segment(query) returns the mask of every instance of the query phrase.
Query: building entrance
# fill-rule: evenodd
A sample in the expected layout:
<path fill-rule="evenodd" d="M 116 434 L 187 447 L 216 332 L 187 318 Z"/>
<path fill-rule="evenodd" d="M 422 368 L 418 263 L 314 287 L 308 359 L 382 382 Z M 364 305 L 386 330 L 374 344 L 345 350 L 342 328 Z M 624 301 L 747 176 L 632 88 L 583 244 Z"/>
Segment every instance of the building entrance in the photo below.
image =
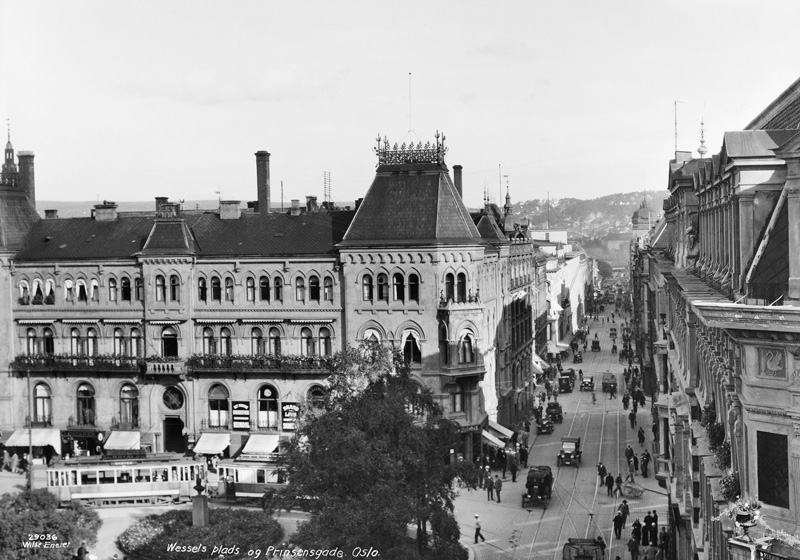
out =
<path fill-rule="evenodd" d="M 164 448 L 166 452 L 186 453 L 186 443 L 183 432 L 184 427 L 184 423 L 180 417 L 166 417 L 164 420 Z"/>

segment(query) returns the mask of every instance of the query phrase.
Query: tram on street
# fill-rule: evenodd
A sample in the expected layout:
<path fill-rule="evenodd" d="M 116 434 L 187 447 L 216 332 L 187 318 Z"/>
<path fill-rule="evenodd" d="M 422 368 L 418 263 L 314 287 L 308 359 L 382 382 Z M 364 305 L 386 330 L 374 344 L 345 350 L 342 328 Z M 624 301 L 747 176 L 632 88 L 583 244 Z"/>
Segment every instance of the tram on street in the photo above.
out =
<path fill-rule="evenodd" d="M 259 434 L 250 437 L 239 455 L 231 459 L 223 459 L 217 464 L 218 485 L 215 497 L 231 501 L 244 502 L 258 502 L 271 489 L 277 489 L 285 485 L 287 479 L 278 464 L 280 445 L 278 435 L 263 435 Z M 209 490 L 214 497 L 213 488 Z"/>
<path fill-rule="evenodd" d="M 77 501 L 89 506 L 150 504 L 168 504 L 191 500 L 198 477 L 203 481 L 206 477 L 206 463 L 204 459 L 194 460 L 177 453 L 137 454 L 77 457 L 47 469 L 47 487 L 59 500 L 62 505 Z"/>

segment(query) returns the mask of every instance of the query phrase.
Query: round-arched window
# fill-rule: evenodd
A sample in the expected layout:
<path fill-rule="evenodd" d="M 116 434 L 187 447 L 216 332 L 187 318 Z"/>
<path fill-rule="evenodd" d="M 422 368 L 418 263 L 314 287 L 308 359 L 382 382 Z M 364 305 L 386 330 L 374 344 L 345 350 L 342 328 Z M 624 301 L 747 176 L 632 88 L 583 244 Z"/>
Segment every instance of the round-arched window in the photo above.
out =
<path fill-rule="evenodd" d="M 325 394 L 325 390 L 322 386 L 318 385 L 313 385 L 309 390 L 307 395 L 310 405 L 315 408 L 321 408 L 324 403 Z"/>
<path fill-rule="evenodd" d="M 258 403 L 258 409 L 257 428 L 264 429 L 278 430 L 278 394 L 274 387 L 270 385 L 264 385 L 259 389 L 257 397 Z"/>

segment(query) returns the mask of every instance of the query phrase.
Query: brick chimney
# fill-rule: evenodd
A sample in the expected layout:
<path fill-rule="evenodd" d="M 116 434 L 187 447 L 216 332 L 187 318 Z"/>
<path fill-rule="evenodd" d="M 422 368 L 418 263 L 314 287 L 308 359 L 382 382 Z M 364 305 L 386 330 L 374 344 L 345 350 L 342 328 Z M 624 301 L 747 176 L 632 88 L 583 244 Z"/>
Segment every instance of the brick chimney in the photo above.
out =
<path fill-rule="evenodd" d="M 306 209 L 308 213 L 314 212 L 318 212 L 317 198 L 316 196 L 312 196 L 306 195 Z"/>
<path fill-rule="evenodd" d="M 30 151 L 18 151 L 19 167 L 19 181 L 20 187 L 26 194 L 30 203 L 35 207 L 36 202 L 35 195 L 34 162 L 34 153 Z"/>
<path fill-rule="evenodd" d="M 56 209 L 46 209 L 45 212 L 45 219 L 57 219 L 58 217 L 58 210 Z"/>
<path fill-rule="evenodd" d="M 156 213 L 160 212 L 162 207 L 169 199 L 168 197 L 155 197 L 155 209 Z"/>
<path fill-rule="evenodd" d="M 241 213 L 239 205 L 240 205 L 240 201 L 220 201 L 220 219 L 225 220 L 236 220 L 240 218 Z"/>
<path fill-rule="evenodd" d="M 301 210 L 299 206 L 299 199 L 292 199 L 291 202 L 290 216 L 298 216 L 301 214 Z"/>
<path fill-rule="evenodd" d="M 117 217 L 117 203 L 110 201 L 103 201 L 103 203 L 95 205 L 92 214 L 95 221 L 114 221 Z"/>
<path fill-rule="evenodd" d="M 261 213 L 269 213 L 271 201 L 270 182 L 270 167 L 269 163 L 270 153 L 266 151 L 259 151 L 255 153 L 256 158 L 257 176 L 257 194 L 258 202 L 257 211 Z"/>
<path fill-rule="evenodd" d="M 462 185 L 462 171 L 463 167 L 460 165 L 453 165 L 454 179 L 454 184 L 459 195 L 463 198 Z"/>

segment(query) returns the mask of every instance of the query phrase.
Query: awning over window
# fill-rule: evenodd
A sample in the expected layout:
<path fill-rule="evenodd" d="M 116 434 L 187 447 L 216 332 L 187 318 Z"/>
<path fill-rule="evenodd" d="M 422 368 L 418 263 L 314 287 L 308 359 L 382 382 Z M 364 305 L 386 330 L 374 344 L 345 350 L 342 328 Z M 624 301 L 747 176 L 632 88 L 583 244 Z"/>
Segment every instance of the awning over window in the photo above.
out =
<path fill-rule="evenodd" d="M 535 374 L 542 374 L 544 373 L 544 369 L 539 365 L 539 360 L 536 358 L 538 358 L 534 353 L 531 365 L 532 372 Z"/>
<path fill-rule="evenodd" d="M 512 431 L 495 422 L 490 419 L 487 427 L 490 433 L 494 433 L 498 438 L 510 438 L 514 435 Z"/>
<path fill-rule="evenodd" d="M 269 454 L 278 453 L 279 435 L 275 434 L 257 434 L 249 437 L 242 451 L 242 454 Z"/>
<path fill-rule="evenodd" d="M 29 437 L 29 431 L 26 427 L 15 431 L 5 443 L 6 447 L 28 447 L 29 443 L 36 447 L 52 446 L 57 454 L 61 455 L 61 437 L 59 429 L 53 429 L 33 428 L 30 432 L 30 440 Z"/>
<path fill-rule="evenodd" d="M 483 439 L 490 445 L 499 449 L 505 448 L 505 444 L 495 436 L 483 429 L 482 434 Z"/>
<path fill-rule="evenodd" d="M 193 452 L 197 454 L 220 454 L 224 449 L 230 445 L 230 433 L 202 433 L 199 439 L 193 448 Z"/>
<path fill-rule="evenodd" d="M 129 431 L 113 430 L 109 436 L 104 446 L 106 450 L 112 449 L 119 450 L 125 450 L 140 449 L 140 437 L 141 435 L 139 431 Z"/>

